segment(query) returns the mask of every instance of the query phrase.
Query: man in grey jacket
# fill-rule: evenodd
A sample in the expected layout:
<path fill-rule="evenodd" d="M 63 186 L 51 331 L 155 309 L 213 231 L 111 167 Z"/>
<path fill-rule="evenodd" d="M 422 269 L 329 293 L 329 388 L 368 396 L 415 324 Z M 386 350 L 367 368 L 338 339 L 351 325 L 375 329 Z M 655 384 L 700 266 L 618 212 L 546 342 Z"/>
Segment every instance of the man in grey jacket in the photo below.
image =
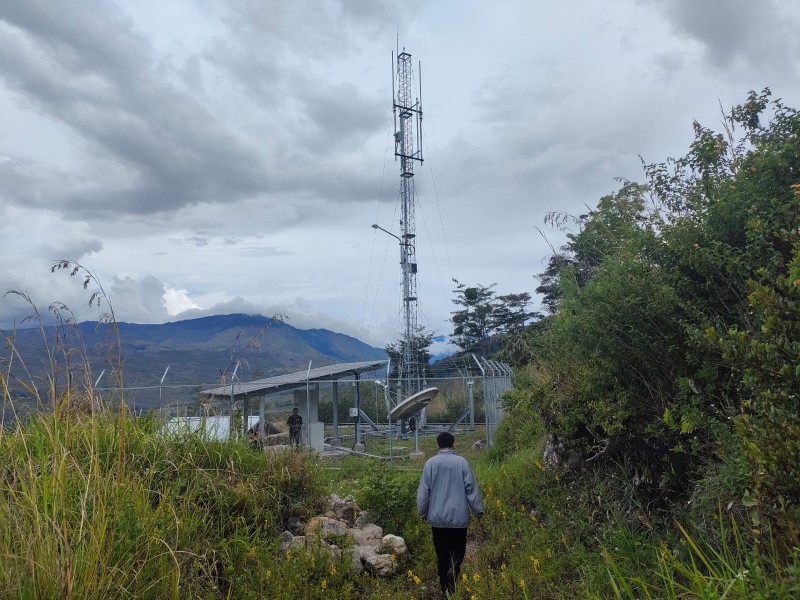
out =
<path fill-rule="evenodd" d="M 422 519 L 432 526 L 432 536 L 438 564 L 438 572 L 442 593 L 453 593 L 465 553 L 467 528 L 470 520 L 470 511 L 478 517 L 483 517 L 483 504 L 476 480 L 469 464 L 466 459 L 454 453 L 454 436 L 448 432 L 442 432 L 437 437 L 438 453 L 425 463 L 417 492 L 417 510 Z"/>

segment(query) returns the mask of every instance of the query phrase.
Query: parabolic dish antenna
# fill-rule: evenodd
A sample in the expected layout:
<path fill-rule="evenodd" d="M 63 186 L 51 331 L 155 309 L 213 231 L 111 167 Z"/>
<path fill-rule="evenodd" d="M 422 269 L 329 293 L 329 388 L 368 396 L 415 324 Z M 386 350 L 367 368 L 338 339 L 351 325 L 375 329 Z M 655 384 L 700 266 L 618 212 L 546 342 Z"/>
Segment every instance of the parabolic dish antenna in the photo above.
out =
<path fill-rule="evenodd" d="M 409 397 L 391 410 L 390 415 L 393 420 L 399 420 L 414 414 L 427 406 L 438 393 L 438 388 L 432 387 L 421 391 Z"/>

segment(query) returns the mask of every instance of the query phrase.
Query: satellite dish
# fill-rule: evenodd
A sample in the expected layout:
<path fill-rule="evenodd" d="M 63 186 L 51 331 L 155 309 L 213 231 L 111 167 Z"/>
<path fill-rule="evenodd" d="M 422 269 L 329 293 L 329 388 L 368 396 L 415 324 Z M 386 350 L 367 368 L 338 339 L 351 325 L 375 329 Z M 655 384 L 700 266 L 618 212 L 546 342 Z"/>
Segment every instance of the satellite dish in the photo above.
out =
<path fill-rule="evenodd" d="M 393 408 L 390 414 L 391 418 L 395 420 L 401 419 L 416 413 L 428 405 L 431 401 L 438 393 L 438 388 L 432 387 L 421 391 L 411 396 Z"/>

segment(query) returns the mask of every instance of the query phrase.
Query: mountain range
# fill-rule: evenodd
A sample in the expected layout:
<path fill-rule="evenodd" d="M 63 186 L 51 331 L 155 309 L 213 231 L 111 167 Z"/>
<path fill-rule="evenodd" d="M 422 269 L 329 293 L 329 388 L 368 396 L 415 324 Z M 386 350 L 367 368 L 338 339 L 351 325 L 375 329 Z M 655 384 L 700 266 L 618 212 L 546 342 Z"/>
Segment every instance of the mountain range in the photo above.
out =
<path fill-rule="evenodd" d="M 315 368 L 341 362 L 354 362 L 386 358 L 386 351 L 371 346 L 353 337 L 323 329 L 298 329 L 280 320 L 257 315 L 229 314 L 157 324 L 118 323 L 118 333 L 126 385 L 157 386 L 169 366 L 167 382 L 171 384 L 198 384 L 213 383 L 231 374 L 238 362 L 237 376 L 244 381 L 306 369 L 310 361 Z M 11 343 L 0 360 L 9 360 L 12 345 L 16 352 L 11 369 L 19 379 L 26 369 L 31 377 L 43 378 L 52 368 L 51 357 L 55 357 L 62 370 L 65 363 L 76 365 L 90 363 L 94 377 L 98 377 L 103 369 L 110 369 L 118 340 L 106 323 L 86 322 L 75 325 L 20 329 L 2 332 Z"/>

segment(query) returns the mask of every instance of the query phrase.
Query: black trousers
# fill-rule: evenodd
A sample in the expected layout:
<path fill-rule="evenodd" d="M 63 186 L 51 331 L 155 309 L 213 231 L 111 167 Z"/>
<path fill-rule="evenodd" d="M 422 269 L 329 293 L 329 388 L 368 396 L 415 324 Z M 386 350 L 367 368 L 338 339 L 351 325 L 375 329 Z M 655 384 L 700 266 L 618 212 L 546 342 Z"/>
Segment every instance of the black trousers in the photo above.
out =
<path fill-rule="evenodd" d="M 460 568 L 465 555 L 466 547 L 467 528 L 444 528 L 432 527 L 433 542 L 437 558 L 439 579 L 442 592 L 447 593 L 453 592 L 460 572 Z"/>

